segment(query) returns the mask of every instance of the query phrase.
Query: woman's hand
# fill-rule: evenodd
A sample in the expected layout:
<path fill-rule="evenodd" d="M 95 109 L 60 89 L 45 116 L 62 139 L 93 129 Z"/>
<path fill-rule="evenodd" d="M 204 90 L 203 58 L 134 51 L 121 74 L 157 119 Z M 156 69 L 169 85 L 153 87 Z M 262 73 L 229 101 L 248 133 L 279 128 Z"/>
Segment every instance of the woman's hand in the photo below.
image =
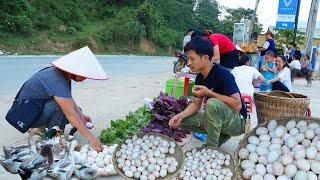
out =
<path fill-rule="evenodd" d="M 103 146 L 99 140 L 97 138 L 93 137 L 89 139 L 90 146 L 95 150 L 98 152 L 102 152 L 103 150 Z"/>

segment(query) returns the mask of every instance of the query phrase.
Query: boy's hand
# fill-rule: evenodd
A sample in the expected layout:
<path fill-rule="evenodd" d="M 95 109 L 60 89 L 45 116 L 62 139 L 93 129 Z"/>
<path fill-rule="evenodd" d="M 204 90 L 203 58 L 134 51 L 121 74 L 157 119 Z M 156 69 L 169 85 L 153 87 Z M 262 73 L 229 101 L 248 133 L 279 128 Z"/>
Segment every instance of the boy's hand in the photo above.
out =
<path fill-rule="evenodd" d="M 180 126 L 182 120 L 180 116 L 180 114 L 178 114 L 176 115 L 169 120 L 169 126 L 173 127 L 171 128 L 176 128 Z"/>
<path fill-rule="evenodd" d="M 262 71 L 268 71 L 268 67 L 267 66 L 263 66 L 262 69 Z"/>
<path fill-rule="evenodd" d="M 193 89 L 192 88 L 192 92 L 193 96 L 200 98 L 207 96 L 210 94 L 211 90 L 210 90 L 205 86 L 199 85 L 195 85 Z"/>

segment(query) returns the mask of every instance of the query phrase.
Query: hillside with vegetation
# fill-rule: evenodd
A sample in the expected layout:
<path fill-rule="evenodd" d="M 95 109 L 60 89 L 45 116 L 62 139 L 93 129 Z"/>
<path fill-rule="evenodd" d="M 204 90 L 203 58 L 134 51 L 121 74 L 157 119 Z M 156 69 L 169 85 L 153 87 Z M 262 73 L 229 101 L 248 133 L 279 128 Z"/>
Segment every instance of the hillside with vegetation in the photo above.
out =
<path fill-rule="evenodd" d="M 249 9 L 227 9 L 221 6 L 214 0 L 101 0 L 2 0 L 0 3 L 0 50 L 23 54 L 57 54 L 69 52 L 75 49 L 88 45 L 95 53 L 106 54 L 140 54 L 161 55 L 168 54 L 177 49 L 182 49 L 182 40 L 187 29 L 191 28 L 200 30 L 207 29 L 211 29 L 212 31 L 226 34 L 232 39 L 233 27 L 233 23 L 238 21 L 245 15 L 249 16 L 253 10 Z M 262 26 L 256 25 L 254 29 L 259 32 Z"/>

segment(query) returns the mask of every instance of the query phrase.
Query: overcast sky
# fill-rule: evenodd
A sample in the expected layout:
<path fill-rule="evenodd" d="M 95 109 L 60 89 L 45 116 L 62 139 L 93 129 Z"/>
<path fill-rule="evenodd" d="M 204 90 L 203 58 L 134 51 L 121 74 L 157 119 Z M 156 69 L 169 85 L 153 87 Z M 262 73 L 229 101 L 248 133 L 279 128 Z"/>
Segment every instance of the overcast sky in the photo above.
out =
<path fill-rule="evenodd" d="M 278 5 L 279 1 L 280 0 L 260 0 L 257 12 L 258 18 L 260 23 L 263 24 L 263 30 L 266 31 L 270 25 L 271 25 L 275 26 L 277 18 Z M 217 0 L 218 3 L 223 6 L 231 8 L 240 8 L 238 7 L 249 8 L 254 9 L 256 0 Z M 310 9 L 311 1 L 313 0 L 301 0 L 299 17 L 299 21 L 301 21 L 301 22 L 298 26 L 298 27 L 302 26 L 306 26 L 308 19 Z M 320 13 L 318 13 L 317 20 L 318 22 L 320 19 Z"/>

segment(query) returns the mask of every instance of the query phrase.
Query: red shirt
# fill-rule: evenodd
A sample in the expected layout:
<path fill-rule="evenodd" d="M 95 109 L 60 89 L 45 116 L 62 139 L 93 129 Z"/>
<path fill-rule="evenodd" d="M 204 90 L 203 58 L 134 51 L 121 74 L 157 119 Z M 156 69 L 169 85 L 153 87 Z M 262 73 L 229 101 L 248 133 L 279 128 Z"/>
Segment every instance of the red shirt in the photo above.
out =
<path fill-rule="evenodd" d="M 226 36 L 222 34 L 212 34 L 206 38 L 210 39 L 213 44 L 213 46 L 217 45 L 219 46 L 219 50 L 220 54 L 222 54 L 233 51 L 234 49 L 235 51 L 235 46 L 233 42 Z"/>

